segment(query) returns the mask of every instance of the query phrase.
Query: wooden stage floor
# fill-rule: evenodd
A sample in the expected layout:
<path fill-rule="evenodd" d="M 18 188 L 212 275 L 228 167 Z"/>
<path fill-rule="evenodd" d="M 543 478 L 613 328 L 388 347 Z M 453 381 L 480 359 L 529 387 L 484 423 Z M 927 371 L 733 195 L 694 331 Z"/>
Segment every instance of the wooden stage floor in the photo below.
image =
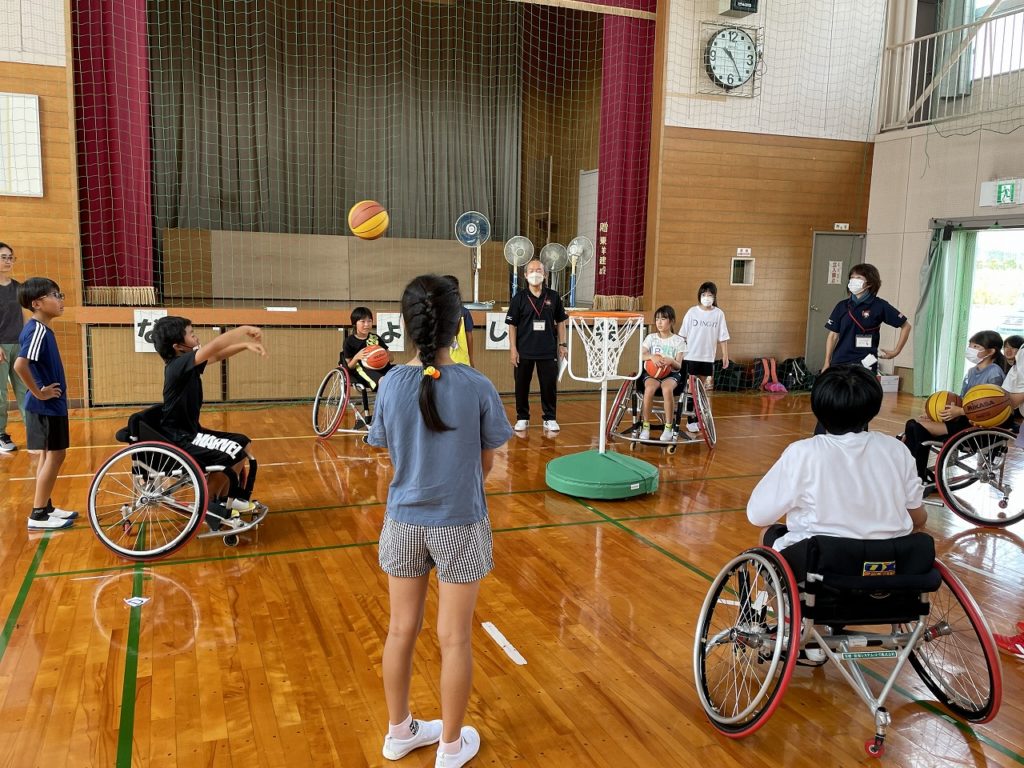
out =
<path fill-rule="evenodd" d="M 321 443 L 311 437 L 308 404 L 210 409 L 203 420 L 209 427 L 249 433 L 261 462 L 258 495 L 272 510 L 257 540 L 229 550 L 218 540 L 195 540 L 172 558 L 146 566 L 122 562 L 103 548 L 83 519 L 68 531 L 36 535 L 24 527 L 32 489 L 30 457 L 24 450 L 0 457 L 3 505 L 0 539 L 0 766 L 269 766 L 379 766 L 386 721 L 379 662 L 387 625 L 386 579 L 377 566 L 376 545 L 390 473 L 387 456 L 346 435 Z M 661 486 L 654 496 L 616 502 L 576 500 L 545 489 L 546 461 L 596 444 L 598 406 L 594 395 L 565 395 L 559 404 L 560 435 L 547 437 L 535 426 L 501 450 L 487 488 L 495 539 L 495 572 L 483 582 L 476 618 L 474 687 L 468 721 L 480 729 L 484 744 L 474 766 L 738 766 L 843 766 L 878 764 L 864 755 L 863 744 L 873 733 L 873 718 L 835 670 L 798 668 L 782 704 L 764 728 L 744 741 L 723 739 L 706 722 L 693 688 L 692 651 L 695 620 L 711 578 L 726 560 L 756 540 L 743 508 L 753 486 L 789 442 L 813 431 L 808 395 L 722 395 L 712 395 L 720 441 L 713 454 L 701 444 L 683 446 L 673 455 L 648 447 L 636 454 L 660 466 Z M 1024 664 L 1003 656 L 1005 703 L 995 722 L 968 728 L 943 714 L 911 669 L 904 671 L 889 703 L 893 719 L 882 764 L 896 766 L 1008 766 L 1024 764 Z M 996 631 L 1008 632 L 1024 615 L 1024 530 L 977 530 L 943 509 L 932 509 L 928 527 L 948 564 L 966 582 Z M 97 410 L 73 413 L 71 449 L 53 499 L 83 513 L 91 475 L 116 447 L 112 436 L 129 411 Z M 431 624 L 437 593 L 432 590 L 412 688 L 415 714 L 432 719 L 438 716 L 438 649 Z M 889 394 L 873 428 L 895 434 L 922 401 Z M 491 621 L 528 662 L 517 666 L 479 625 Z M 396 765 L 431 766 L 434 750 L 424 748 Z M 124 603 L 132 595 L 149 599 L 138 609 Z M 24 444 L 20 423 L 9 430 Z"/>

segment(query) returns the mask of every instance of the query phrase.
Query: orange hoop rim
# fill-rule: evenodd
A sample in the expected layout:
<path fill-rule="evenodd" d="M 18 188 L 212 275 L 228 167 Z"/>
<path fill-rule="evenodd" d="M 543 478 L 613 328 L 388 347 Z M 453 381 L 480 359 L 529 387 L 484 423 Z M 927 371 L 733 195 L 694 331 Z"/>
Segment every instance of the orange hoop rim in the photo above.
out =
<path fill-rule="evenodd" d="M 643 319 L 645 315 L 641 312 L 621 311 L 569 310 L 566 313 L 571 317 L 575 317 L 583 319 L 596 319 L 600 318 L 619 319 L 629 319 L 638 318 Z"/>

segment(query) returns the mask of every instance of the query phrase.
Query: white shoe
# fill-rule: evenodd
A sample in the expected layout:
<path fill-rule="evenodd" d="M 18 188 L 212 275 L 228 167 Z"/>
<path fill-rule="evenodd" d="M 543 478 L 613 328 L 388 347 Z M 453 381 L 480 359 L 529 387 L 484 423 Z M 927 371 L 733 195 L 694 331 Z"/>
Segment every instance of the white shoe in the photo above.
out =
<path fill-rule="evenodd" d="M 672 427 L 665 427 L 662 432 L 660 438 L 660 442 L 673 442 L 675 439 L 675 429 Z"/>
<path fill-rule="evenodd" d="M 687 431 L 694 434 L 699 432 L 700 430 L 699 424 L 696 422 L 688 422 L 686 426 Z"/>
<path fill-rule="evenodd" d="M 556 420 L 552 419 L 553 420 L 545 420 L 543 423 L 543 428 L 548 431 L 555 432 L 560 431 L 560 427 Z"/>
<path fill-rule="evenodd" d="M 9 452 L 13 452 L 17 450 L 17 446 L 6 432 L 2 432 L 0 435 L 0 452 L 8 453 Z M 4 394 L 6 398 L 6 391 Z"/>
<path fill-rule="evenodd" d="M 49 516 L 43 519 L 35 519 L 30 516 L 28 519 L 28 530 L 49 530 L 62 529 L 72 526 L 74 520 L 68 519 L 62 519 Z"/>
<path fill-rule="evenodd" d="M 529 421 L 525 419 L 521 419 L 515 422 L 514 428 L 513 426 L 514 431 L 526 431 L 529 425 Z"/>
<path fill-rule="evenodd" d="M 649 426 L 643 426 L 638 436 L 638 439 L 643 440 L 650 440 L 650 430 Z"/>
<path fill-rule="evenodd" d="M 389 760 L 399 760 L 415 749 L 437 743 L 440 739 L 442 732 L 442 720 L 425 721 L 415 720 L 412 722 L 417 725 L 417 731 L 408 739 L 396 739 L 389 735 L 386 735 L 382 751 L 383 756 Z"/>
<path fill-rule="evenodd" d="M 50 518 L 61 520 L 73 520 L 79 517 L 79 514 L 75 511 L 70 511 L 55 507 L 53 507 L 48 513 Z"/>
<path fill-rule="evenodd" d="M 461 733 L 461 745 L 460 752 L 455 754 L 446 754 L 438 751 L 435 762 L 435 768 L 460 768 L 470 761 L 478 753 L 480 746 L 480 737 L 476 729 L 470 726 L 463 726 Z"/>

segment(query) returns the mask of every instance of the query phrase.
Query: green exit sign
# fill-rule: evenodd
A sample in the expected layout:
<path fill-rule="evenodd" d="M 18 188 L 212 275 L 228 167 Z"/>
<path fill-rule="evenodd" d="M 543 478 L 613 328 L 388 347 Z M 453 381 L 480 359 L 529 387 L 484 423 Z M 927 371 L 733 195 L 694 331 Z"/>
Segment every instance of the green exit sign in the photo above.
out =
<path fill-rule="evenodd" d="M 1016 202 L 1016 184 L 1013 180 L 1008 182 L 1001 182 L 997 183 L 996 196 L 996 201 L 997 205 L 1012 204 Z"/>

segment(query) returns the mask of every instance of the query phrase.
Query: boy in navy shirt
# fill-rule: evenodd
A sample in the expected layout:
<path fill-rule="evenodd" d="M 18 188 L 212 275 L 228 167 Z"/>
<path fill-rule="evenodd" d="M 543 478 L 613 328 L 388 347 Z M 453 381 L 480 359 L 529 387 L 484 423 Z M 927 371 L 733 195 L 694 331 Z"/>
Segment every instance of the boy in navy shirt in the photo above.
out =
<path fill-rule="evenodd" d="M 64 313 L 64 296 L 55 282 L 47 278 L 32 277 L 19 287 L 19 304 L 34 313 L 19 336 L 20 352 L 13 368 L 29 390 L 25 400 L 27 444 L 28 449 L 40 452 L 37 468 L 33 507 L 28 519 L 28 528 L 38 530 L 69 528 L 78 513 L 54 508 L 50 496 L 69 444 L 69 429 L 65 374 L 54 333 L 50 326 L 51 321 Z"/>

